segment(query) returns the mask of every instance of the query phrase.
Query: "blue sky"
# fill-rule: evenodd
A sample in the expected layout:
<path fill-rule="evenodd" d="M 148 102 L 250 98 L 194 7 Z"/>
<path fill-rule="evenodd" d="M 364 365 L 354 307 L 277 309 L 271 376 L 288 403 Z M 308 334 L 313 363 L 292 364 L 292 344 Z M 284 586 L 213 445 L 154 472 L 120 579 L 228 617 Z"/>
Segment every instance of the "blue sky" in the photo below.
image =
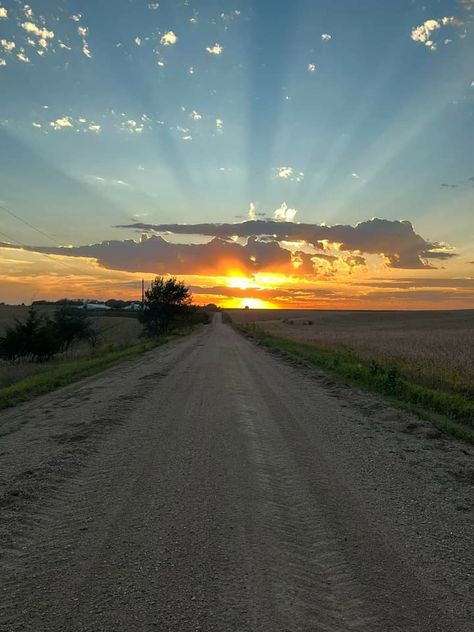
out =
<path fill-rule="evenodd" d="M 0 0 L 0 202 L 59 242 L 79 246 L 104 240 L 132 238 L 137 231 L 114 228 L 134 221 L 154 224 L 218 222 L 238 222 L 262 212 L 270 219 L 283 203 L 296 210 L 296 222 L 356 225 L 373 217 L 391 220 L 410 220 L 425 240 L 450 243 L 461 257 L 474 259 L 474 35 L 474 1 L 371 0 L 253 0 L 197 0 L 149 2 L 140 0 L 48 1 L 27 3 Z M 48 245 L 48 240 L 5 214 L 0 217 L 0 230 L 24 244 Z"/>

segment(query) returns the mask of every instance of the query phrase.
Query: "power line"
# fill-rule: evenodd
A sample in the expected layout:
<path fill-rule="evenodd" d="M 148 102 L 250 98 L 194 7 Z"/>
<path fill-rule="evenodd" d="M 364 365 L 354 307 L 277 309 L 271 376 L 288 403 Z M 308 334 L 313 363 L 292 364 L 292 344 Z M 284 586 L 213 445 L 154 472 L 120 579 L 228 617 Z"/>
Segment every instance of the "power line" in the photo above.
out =
<path fill-rule="evenodd" d="M 70 271 L 72 270 L 76 272 L 71 266 L 65 263 L 61 260 L 54 257 L 48 253 L 39 251 L 31 250 L 28 246 L 14 238 L 1 231 L 0 230 L 0 234 L 8 240 L 8 241 L 13 242 L 28 252 L 32 252 L 46 257 L 52 261 L 61 265 Z"/>
<path fill-rule="evenodd" d="M 36 227 L 32 224 L 15 213 L 6 207 L 0 204 L 0 210 L 2 210 L 9 215 L 29 227 L 35 231 L 48 239 L 57 245 L 62 247 L 64 246 L 53 237 L 42 230 Z"/>

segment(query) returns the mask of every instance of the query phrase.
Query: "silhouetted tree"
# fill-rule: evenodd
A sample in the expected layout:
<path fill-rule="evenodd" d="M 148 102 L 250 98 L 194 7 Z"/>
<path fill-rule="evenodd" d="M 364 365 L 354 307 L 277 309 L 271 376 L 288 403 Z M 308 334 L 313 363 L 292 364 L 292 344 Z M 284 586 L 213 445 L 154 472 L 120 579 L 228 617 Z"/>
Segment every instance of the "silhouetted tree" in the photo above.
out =
<path fill-rule="evenodd" d="M 67 351 L 73 343 L 80 341 L 87 341 L 93 346 L 95 346 L 96 338 L 96 331 L 90 320 L 86 316 L 84 311 L 72 308 L 65 305 L 54 313 L 54 327 L 58 338 L 61 344 L 61 351 Z"/>
<path fill-rule="evenodd" d="M 96 341 L 96 332 L 90 322 L 81 311 L 63 307 L 56 312 L 52 318 L 40 315 L 32 306 L 24 323 L 16 319 L 15 325 L 6 328 L 5 335 L 0 338 L 0 357 L 9 361 L 13 361 L 23 358 L 41 362 L 49 359 L 55 355 L 68 349 L 75 341 L 87 340 L 92 346 Z"/>
<path fill-rule="evenodd" d="M 189 288 L 181 281 L 179 281 L 174 277 L 167 279 L 159 275 L 152 283 L 150 288 L 145 293 L 145 298 L 143 310 L 139 313 L 139 320 L 144 326 L 146 333 L 151 336 L 166 334 L 178 320 L 182 320 L 191 310 L 192 296 Z"/>

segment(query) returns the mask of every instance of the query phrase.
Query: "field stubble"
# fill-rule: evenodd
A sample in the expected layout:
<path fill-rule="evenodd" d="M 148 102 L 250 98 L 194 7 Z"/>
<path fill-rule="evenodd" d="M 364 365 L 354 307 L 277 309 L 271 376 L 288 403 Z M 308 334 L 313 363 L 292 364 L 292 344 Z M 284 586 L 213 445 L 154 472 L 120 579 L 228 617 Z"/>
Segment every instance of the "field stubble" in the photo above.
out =
<path fill-rule="evenodd" d="M 236 323 L 248 324 L 255 323 L 272 335 L 311 344 L 321 349 L 351 352 L 361 360 L 395 368 L 408 378 L 429 388 L 460 392 L 474 399 L 474 311 L 441 312 L 341 312 L 262 310 L 233 310 L 230 315 Z"/>

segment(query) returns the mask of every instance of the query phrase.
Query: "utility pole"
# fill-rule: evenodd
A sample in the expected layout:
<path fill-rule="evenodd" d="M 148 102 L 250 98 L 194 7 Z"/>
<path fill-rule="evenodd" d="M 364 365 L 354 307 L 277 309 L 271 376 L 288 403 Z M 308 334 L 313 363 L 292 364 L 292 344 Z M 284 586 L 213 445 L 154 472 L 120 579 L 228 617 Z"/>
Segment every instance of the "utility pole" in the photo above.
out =
<path fill-rule="evenodd" d="M 142 309 L 144 308 L 145 296 L 145 281 L 146 280 L 142 279 L 142 296 L 141 301 Z"/>

